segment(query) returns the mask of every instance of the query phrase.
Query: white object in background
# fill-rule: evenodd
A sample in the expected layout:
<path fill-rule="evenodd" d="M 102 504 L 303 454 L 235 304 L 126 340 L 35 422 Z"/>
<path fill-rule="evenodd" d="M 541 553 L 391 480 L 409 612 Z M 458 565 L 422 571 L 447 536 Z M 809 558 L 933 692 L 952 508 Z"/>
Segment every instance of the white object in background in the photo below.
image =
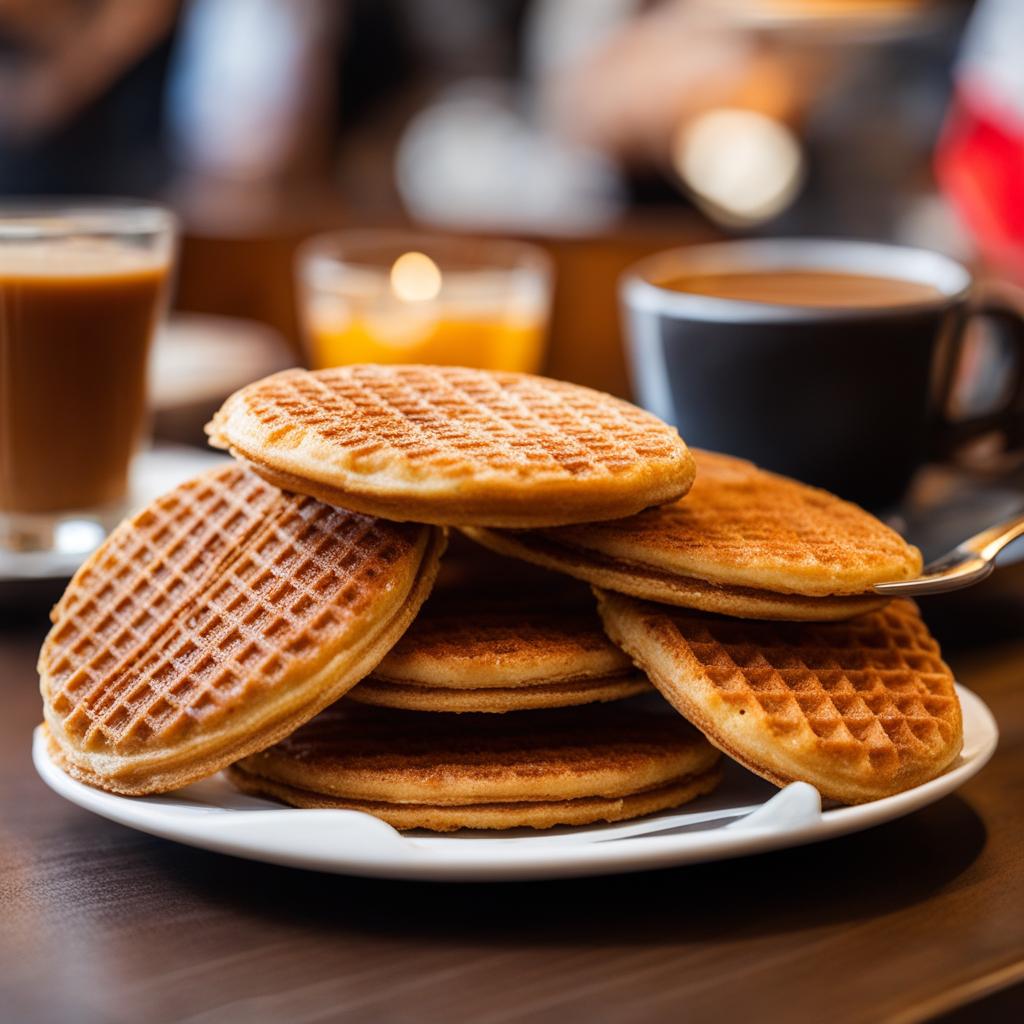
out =
<path fill-rule="evenodd" d="M 160 330 L 155 341 L 149 368 L 149 394 L 151 406 L 159 412 L 180 407 L 220 401 L 233 391 L 252 381 L 293 365 L 296 359 L 281 334 L 265 324 L 245 319 L 192 313 L 174 313 Z"/>
<path fill-rule="evenodd" d="M 597 230 L 615 221 L 626 204 L 620 179 L 613 165 L 600 154 L 537 130 L 511 106 L 506 83 L 484 80 L 467 80 L 445 92 L 439 99 L 412 118 L 399 143 L 395 173 L 400 195 L 413 217 L 423 222 L 461 229 L 484 229 L 567 234 Z"/>
<path fill-rule="evenodd" d="M 330 0 L 191 0 L 184 9 L 183 25 L 168 88 L 168 119 L 179 153 L 192 169 L 232 178 L 260 179 L 273 175 L 290 159 L 296 131 L 300 130 L 310 102 L 320 85 L 316 78 L 320 63 L 314 59 L 338 12 Z"/>
<path fill-rule="evenodd" d="M 902 817 L 948 795 L 979 771 L 995 751 L 998 734 L 992 715 L 979 697 L 958 685 L 964 720 L 964 749 L 944 775 L 898 795 L 858 806 L 821 808 L 816 789 L 800 782 L 780 790 L 728 761 L 723 783 L 715 792 L 681 809 L 623 824 L 495 834 L 465 831 L 446 835 L 398 832 L 383 822 L 360 812 L 336 810 L 298 810 L 240 794 L 220 775 L 167 795 L 141 798 L 122 797 L 91 788 L 70 778 L 49 759 L 44 735 L 37 729 L 32 752 L 36 769 L 49 787 L 79 807 L 137 830 L 205 849 L 275 864 L 362 876 L 449 881 L 487 881 L 570 877 L 628 872 L 725 859 L 806 844 L 859 831 Z"/>
<path fill-rule="evenodd" d="M 1019 0 L 981 0 L 973 8 L 956 66 L 956 77 L 961 84 L 978 92 L 993 113 L 1024 130 L 1024 64 L 1020 57 L 1021 45 L 1024 40 L 1024 4 Z"/>
<path fill-rule="evenodd" d="M 698 115 L 679 127 L 672 144 L 672 163 L 679 177 L 696 202 L 715 220 L 739 226 L 760 223 L 782 212 L 793 201 L 804 180 L 805 163 L 800 145 L 792 131 L 783 123 L 753 110 L 733 108 L 717 108 Z"/>

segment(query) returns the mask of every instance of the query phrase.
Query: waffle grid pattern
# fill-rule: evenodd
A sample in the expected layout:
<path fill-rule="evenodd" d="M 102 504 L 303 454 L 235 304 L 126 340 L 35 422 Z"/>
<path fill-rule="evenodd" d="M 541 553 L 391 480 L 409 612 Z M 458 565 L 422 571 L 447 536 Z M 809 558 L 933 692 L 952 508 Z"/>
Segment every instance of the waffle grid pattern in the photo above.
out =
<path fill-rule="evenodd" d="M 798 732 L 806 722 L 826 752 L 840 755 L 865 750 L 872 767 L 892 768 L 903 752 L 927 760 L 947 749 L 954 735 L 959 714 L 951 673 L 941 660 L 938 647 L 912 605 L 897 601 L 881 611 L 840 624 L 802 625 L 756 623 L 676 616 L 677 639 L 699 663 L 705 676 L 725 702 L 743 710 L 752 697 L 777 736 Z"/>
<path fill-rule="evenodd" d="M 599 549 L 621 557 L 630 557 L 670 570 L 686 572 L 727 583 L 771 586 L 772 576 L 761 577 L 761 573 L 784 573 L 797 588 L 804 579 L 820 579 L 825 585 L 850 581 L 861 591 L 880 579 L 913 575 L 920 567 L 917 554 L 893 531 L 860 508 L 823 491 L 761 471 L 748 462 L 696 450 L 697 476 L 690 494 L 678 503 L 644 511 L 624 522 L 558 528 L 542 531 L 552 540 L 572 546 Z"/>
<path fill-rule="evenodd" d="M 205 577 L 207 569 L 221 558 L 229 537 L 240 543 L 276 497 L 275 489 L 253 474 L 246 474 L 237 467 L 229 466 L 192 478 L 142 511 L 127 524 L 119 526 L 103 548 L 101 559 L 89 559 L 53 610 L 53 621 L 69 628 L 71 614 L 96 614 L 100 606 L 120 607 L 126 599 L 137 605 L 140 611 L 150 608 L 156 612 L 177 594 L 194 587 Z M 90 652 L 86 647 L 74 651 L 77 659 Z M 147 571 L 143 579 L 138 572 L 143 565 Z"/>
<path fill-rule="evenodd" d="M 676 433 L 639 409 L 579 387 L 525 375 L 488 373 L 445 367 L 378 368 L 357 366 L 309 374 L 279 375 L 243 394 L 248 410 L 262 425 L 272 443 L 295 444 L 293 436 L 309 430 L 344 457 L 345 466 L 355 472 L 371 472 L 397 461 L 417 475 L 474 478 L 491 474 L 533 480 L 540 474 L 598 479 L 623 474 L 645 460 L 679 461 L 680 447 Z"/>
<path fill-rule="evenodd" d="M 318 664 L 325 652 L 347 642 L 365 610 L 387 586 L 378 580 L 390 564 L 408 554 L 415 531 L 283 494 L 235 467 L 203 487 L 181 490 L 136 521 L 134 542 L 122 536 L 93 571 L 93 594 L 70 607 L 58 622 L 46 659 L 52 692 L 50 700 L 66 734 L 87 750 L 124 749 L 171 741 L 199 724 L 208 725 L 237 710 L 255 691 L 272 692 L 292 680 L 297 663 Z"/>

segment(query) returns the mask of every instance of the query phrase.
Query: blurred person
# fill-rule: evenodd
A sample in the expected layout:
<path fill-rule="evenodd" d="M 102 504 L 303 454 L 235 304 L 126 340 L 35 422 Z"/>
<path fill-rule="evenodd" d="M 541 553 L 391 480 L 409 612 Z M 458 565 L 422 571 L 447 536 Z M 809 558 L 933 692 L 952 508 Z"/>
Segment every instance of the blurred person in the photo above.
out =
<path fill-rule="evenodd" d="M 558 60 L 547 57 L 546 112 L 561 131 L 611 153 L 630 164 L 664 160 L 672 136 L 680 122 L 712 106 L 743 106 L 787 122 L 795 122 L 807 104 L 824 70 L 802 54 L 799 61 L 791 61 L 753 34 L 741 31 L 722 12 L 692 0 L 674 0 L 656 5 L 606 0 L 603 31 L 594 32 L 590 47 L 574 42 Z M 546 6 L 545 29 L 566 16 L 557 2 Z M 573 4 L 580 16 L 588 14 L 580 4 Z M 619 14 L 618 25 L 606 15 Z M 560 34 L 571 40 L 567 25 Z"/>
<path fill-rule="evenodd" d="M 0 189 L 9 194 L 95 192 L 154 192 L 168 175 L 159 127 L 163 87 L 180 0 L 0 0 Z"/>
<path fill-rule="evenodd" d="M 400 196 L 411 215 L 464 228 L 601 231 L 623 215 L 626 204 L 670 206 L 696 202 L 720 222 L 738 228 L 893 235 L 908 191 L 929 187 L 928 160 L 947 97 L 959 2 L 929 5 L 923 0 L 829 1 L 773 0 L 345 0 L 0 0 L 0 188 L 7 192 L 75 192 L 168 193 L 211 217 L 274 218 L 278 209 L 332 202 L 382 220 L 396 216 Z M 955 11 L 936 27 L 892 39 L 803 38 L 789 30 L 750 27 L 743 13 L 779 5 L 796 10 L 921 7 Z M 693 124 L 715 111 L 741 112 L 747 120 L 704 123 L 705 153 L 694 162 L 706 179 L 750 207 L 730 222 L 721 200 L 694 187 L 686 168 Z M 723 156 L 719 139 L 730 134 L 744 145 L 739 157 Z M 778 183 L 758 198 L 770 176 L 761 171 L 766 154 L 773 154 Z"/>
<path fill-rule="evenodd" d="M 473 0 L 214 0 L 190 0 L 183 9 L 181 36 L 168 95 L 168 122 L 176 164 L 181 174 L 177 196 L 210 217 L 248 219 L 271 216 L 282 206 L 357 206 L 361 214 L 394 218 L 398 204 L 392 172 L 395 143 L 402 127 L 438 81 L 504 65 L 507 16 L 519 1 L 480 4 Z"/>
<path fill-rule="evenodd" d="M 169 89 L 169 121 L 177 160 L 193 172 L 238 181 L 287 179 L 324 162 L 329 136 L 331 78 L 342 6 L 332 0 L 191 0 L 185 5 L 178 49 Z"/>
<path fill-rule="evenodd" d="M 813 3 L 808 0 L 664 0 L 660 3 L 602 0 L 594 7 L 541 1 L 550 35 L 572 38 L 566 27 L 550 32 L 570 15 L 602 23 L 587 46 L 569 46 L 567 59 L 546 61 L 541 89 L 544 115 L 557 132 L 612 155 L 628 173 L 635 199 L 667 203 L 682 192 L 727 226 L 754 228 L 771 223 L 773 231 L 825 231 L 893 237 L 909 195 L 930 187 L 929 160 L 950 88 L 950 65 L 964 17 L 965 3 L 906 0 Z M 761 190 L 766 201 L 729 210 L 726 201 L 742 203 Z M 774 196 L 765 184 L 773 173 L 779 178 Z"/>
<path fill-rule="evenodd" d="M 424 66 L 422 46 L 410 45 L 414 18 L 404 0 L 17 0 L 0 0 L 0 188 L 7 193 L 159 193 L 175 186 L 180 179 L 226 183 L 219 196 L 230 200 L 232 192 L 290 191 L 299 198 L 310 181 L 329 184 L 340 145 L 354 131 L 362 131 L 387 103 L 409 89 Z"/>

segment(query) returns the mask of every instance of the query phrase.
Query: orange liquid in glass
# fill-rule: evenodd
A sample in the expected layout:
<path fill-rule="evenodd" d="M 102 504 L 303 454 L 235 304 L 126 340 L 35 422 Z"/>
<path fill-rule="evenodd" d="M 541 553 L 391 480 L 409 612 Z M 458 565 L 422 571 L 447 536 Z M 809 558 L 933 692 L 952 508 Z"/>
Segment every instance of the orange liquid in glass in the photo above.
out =
<path fill-rule="evenodd" d="M 359 317 L 332 319 L 314 314 L 307 328 L 311 364 L 316 368 L 364 362 L 457 365 L 496 370 L 538 372 L 543 356 L 543 325 L 539 320 L 515 319 L 500 316 L 457 319 L 443 317 L 408 323 L 397 317 L 393 325 Z"/>

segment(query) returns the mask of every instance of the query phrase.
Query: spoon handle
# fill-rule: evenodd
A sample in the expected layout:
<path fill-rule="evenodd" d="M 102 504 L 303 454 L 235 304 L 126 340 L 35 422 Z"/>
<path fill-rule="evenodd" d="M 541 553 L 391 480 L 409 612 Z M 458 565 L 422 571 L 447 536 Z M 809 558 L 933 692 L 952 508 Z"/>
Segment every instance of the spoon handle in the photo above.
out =
<path fill-rule="evenodd" d="M 946 555 L 926 566 L 923 574 L 915 579 L 878 584 L 872 588 L 874 592 L 886 596 L 916 596 L 953 591 L 973 585 L 990 575 L 994 568 L 995 558 L 1007 545 L 1024 534 L 1024 513 L 984 530 L 967 539 Z"/>
<path fill-rule="evenodd" d="M 1020 514 L 1012 518 L 978 533 L 959 545 L 958 550 L 967 551 L 991 562 L 1011 542 L 1024 534 L 1024 514 Z"/>

